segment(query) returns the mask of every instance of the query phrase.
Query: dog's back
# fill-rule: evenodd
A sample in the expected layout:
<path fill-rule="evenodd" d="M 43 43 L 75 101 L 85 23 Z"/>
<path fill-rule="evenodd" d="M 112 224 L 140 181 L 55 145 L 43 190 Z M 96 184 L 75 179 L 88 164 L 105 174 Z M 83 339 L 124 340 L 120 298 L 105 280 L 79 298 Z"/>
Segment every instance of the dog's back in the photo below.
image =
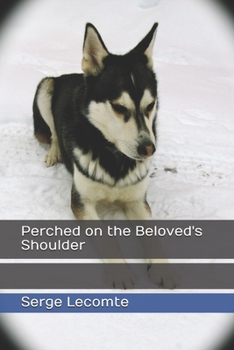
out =
<path fill-rule="evenodd" d="M 63 75 L 59 77 L 52 77 L 44 78 L 38 85 L 33 104 L 34 134 L 39 141 L 50 144 L 56 136 L 52 137 L 52 132 L 57 135 L 61 155 L 56 159 L 47 160 L 47 165 L 49 166 L 53 165 L 62 159 L 69 171 L 72 172 L 73 167 L 69 157 L 65 150 L 63 140 L 67 133 L 68 129 L 73 128 L 74 123 L 70 119 L 71 115 L 73 117 L 76 112 L 75 110 L 77 105 L 81 107 L 83 99 L 84 89 L 84 78 L 83 74 L 70 74 L 66 75 Z M 71 140 L 72 133 L 68 134 L 68 140 Z"/>

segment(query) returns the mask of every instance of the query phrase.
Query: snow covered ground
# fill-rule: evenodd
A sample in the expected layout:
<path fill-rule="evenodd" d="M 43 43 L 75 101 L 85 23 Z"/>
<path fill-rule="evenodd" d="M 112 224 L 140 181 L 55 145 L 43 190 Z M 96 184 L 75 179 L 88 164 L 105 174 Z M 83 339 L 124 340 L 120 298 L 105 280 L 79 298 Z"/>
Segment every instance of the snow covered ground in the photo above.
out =
<path fill-rule="evenodd" d="M 210 1 L 194 0 L 117 0 L 113 1 L 103 0 L 32 0 L 27 2 L 10 18 L 1 32 L 0 47 L 0 219 L 73 219 L 70 207 L 70 176 L 61 164 L 47 169 L 43 161 L 46 151 L 33 137 L 31 105 L 37 83 L 45 76 L 81 71 L 82 46 L 85 23 L 92 22 L 99 30 L 110 52 L 124 53 L 131 49 L 147 32 L 156 20 L 159 24 L 154 54 L 154 62 L 159 84 L 160 110 L 158 116 L 158 147 L 152 166 L 148 198 L 155 219 L 233 219 L 234 207 L 234 50 L 234 27 L 226 15 Z M 24 348 L 39 350 L 82 349 L 140 349 L 172 350 L 176 349 L 193 350 L 212 349 L 224 328 L 228 328 L 231 316 L 225 315 L 142 315 L 35 315 L 5 315 L 5 320 L 24 343 Z M 103 216 L 117 218 L 121 215 L 116 208 L 112 208 L 111 214 L 103 207 Z M 92 337 L 88 329 L 92 327 Z"/>

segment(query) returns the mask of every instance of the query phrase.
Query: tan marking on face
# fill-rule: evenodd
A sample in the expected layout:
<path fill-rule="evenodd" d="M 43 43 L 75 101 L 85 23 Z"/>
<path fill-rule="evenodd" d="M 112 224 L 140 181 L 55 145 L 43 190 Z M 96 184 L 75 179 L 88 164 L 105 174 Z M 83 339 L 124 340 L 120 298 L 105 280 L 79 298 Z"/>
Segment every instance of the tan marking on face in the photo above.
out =
<path fill-rule="evenodd" d="M 111 106 L 114 113 L 118 118 L 124 118 L 125 115 L 130 113 L 126 107 L 115 102 L 111 102 Z"/>
<path fill-rule="evenodd" d="M 128 93 L 124 92 L 119 98 L 113 101 L 110 101 L 110 103 L 112 110 L 117 117 L 126 120 L 124 121 L 128 121 L 132 114 L 134 113 L 135 109 L 135 105 Z"/>

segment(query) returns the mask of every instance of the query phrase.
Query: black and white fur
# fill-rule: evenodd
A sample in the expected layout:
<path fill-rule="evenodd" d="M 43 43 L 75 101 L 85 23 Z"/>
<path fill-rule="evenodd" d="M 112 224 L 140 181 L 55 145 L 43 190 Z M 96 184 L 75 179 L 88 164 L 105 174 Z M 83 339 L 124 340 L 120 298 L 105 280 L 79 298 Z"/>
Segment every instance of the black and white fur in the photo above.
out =
<path fill-rule="evenodd" d="M 150 162 L 156 147 L 156 116 L 158 103 L 157 94 L 157 84 L 153 66 L 152 53 L 158 24 L 156 22 L 150 31 L 136 47 L 125 55 L 114 55 L 109 53 L 98 31 L 92 24 L 88 23 L 86 27 L 83 48 L 82 67 L 84 74 L 73 74 L 43 79 L 38 86 L 34 100 L 33 109 L 35 136 L 41 141 L 51 143 L 50 150 L 45 159 L 47 166 L 51 166 L 62 160 L 73 177 L 73 184 L 71 194 L 71 207 L 75 216 L 79 220 L 92 220 L 99 219 L 96 209 L 97 204 L 102 201 L 120 203 L 128 219 L 139 220 L 151 219 L 151 212 L 146 200 L 146 194 Z M 110 283 L 116 287 L 131 288 L 134 282 L 134 277 L 126 264 L 121 266 L 117 271 L 108 264 L 108 278 Z M 159 271 L 153 267 L 148 270 L 152 281 L 172 288 L 175 282 L 168 271 Z M 114 240 L 110 239 L 108 243 L 110 249 L 115 249 L 120 256 L 119 248 Z M 152 249 L 152 242 L 149 238 L 145 249 Z M 102 252 L 103 246 L 97 247 Z"/>

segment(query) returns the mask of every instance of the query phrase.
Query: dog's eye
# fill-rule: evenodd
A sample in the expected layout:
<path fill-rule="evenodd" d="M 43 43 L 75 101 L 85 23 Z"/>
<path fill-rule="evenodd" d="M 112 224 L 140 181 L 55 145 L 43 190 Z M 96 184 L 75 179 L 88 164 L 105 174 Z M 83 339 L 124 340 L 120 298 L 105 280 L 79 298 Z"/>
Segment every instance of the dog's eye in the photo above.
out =
<path fill-rule="evenodd" d="M 155 101 L 153 101 L 153 102 L 149 104 L 146 108 L 147 112 L 151 112 L 155 104 Z"/>
<path fill-rule="evenodd" d="M 111 105 L 114 111 L 119 114 L 124 114 L 128 111 L 127 108 L 119 104 L 113 103 L 111 103 Z"/>

